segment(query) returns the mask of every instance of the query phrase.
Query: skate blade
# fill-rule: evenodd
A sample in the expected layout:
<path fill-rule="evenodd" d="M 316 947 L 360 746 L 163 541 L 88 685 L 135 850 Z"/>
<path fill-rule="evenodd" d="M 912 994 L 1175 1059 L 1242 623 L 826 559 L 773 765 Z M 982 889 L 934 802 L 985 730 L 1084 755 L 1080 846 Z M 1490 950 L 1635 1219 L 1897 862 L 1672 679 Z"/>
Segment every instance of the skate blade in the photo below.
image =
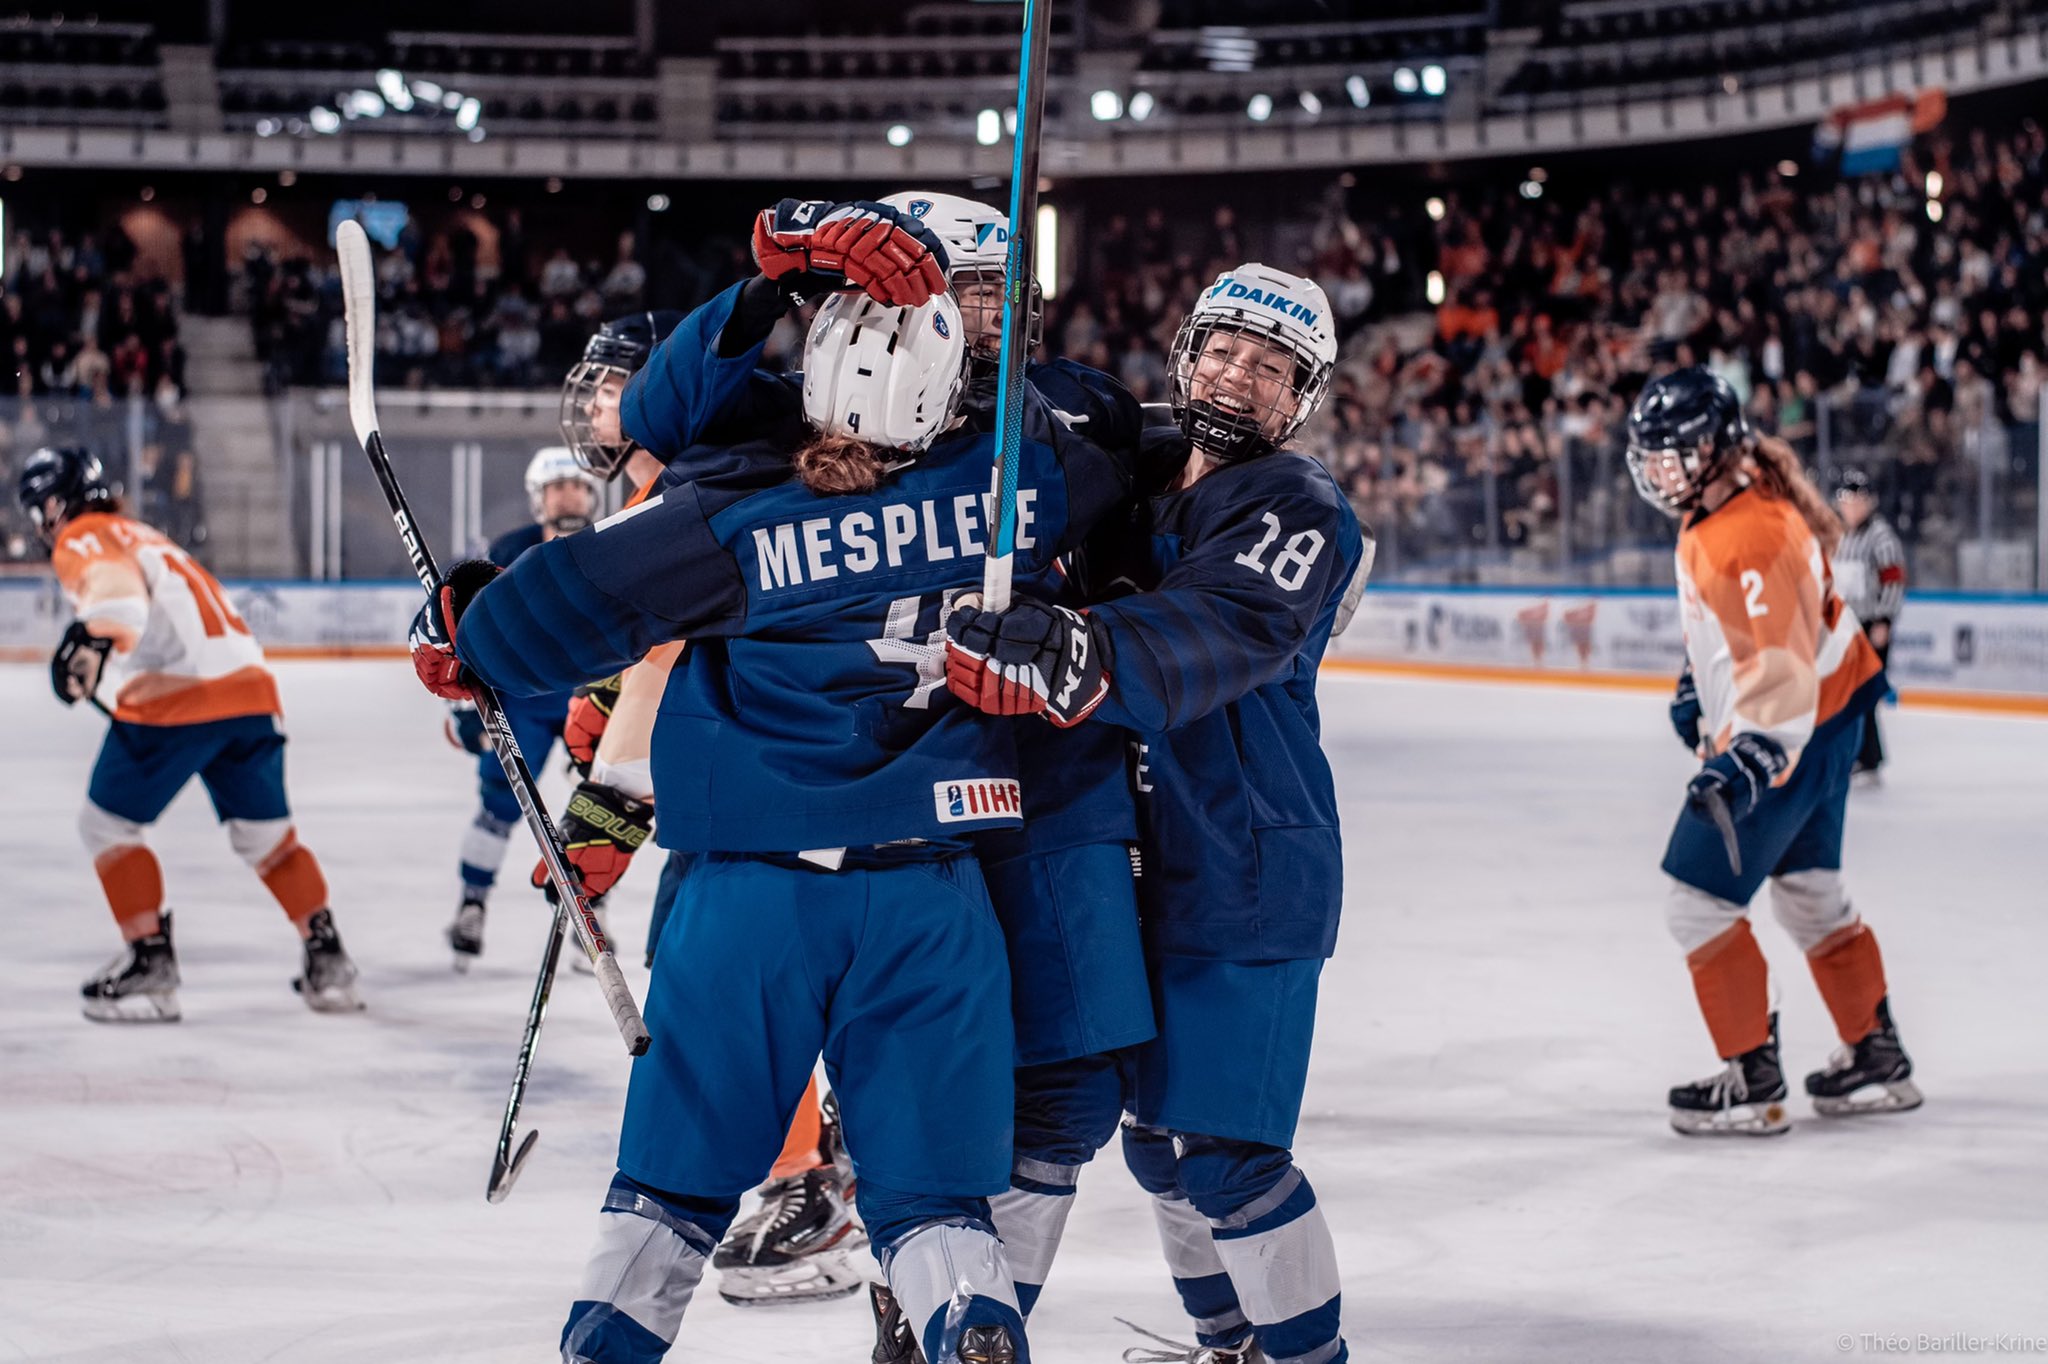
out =
<path fill-rule="evenodd" d="M 452 968 L 456 974 L 465 974 L 469 973 L 479 954 L 456 950 L 452 957 Z"/>
<path fill-rule="evenodd" d="M 293 990 L 300 994 L 309 1009 L 317 1013 L 349 1013 L 363 1010 L 365 1006 L 353 985 L 339 986 L 320 991 L 307 990 L 303 977 L 293 981 Z"/>
<path fill-rule="evenodd" d="M 747 1307 L 766 1306 L 832 1300 L 857 1292 L 866 1282 L 847 1252 L 835 1249 L 804 1256 L 797 1263 L 770 1268 L 738 1267 L 722 1270 L 718 1287 L 719 1296 L 732 1305 Z"/>
<path fill-rule="evenodd" d="M 1670 1110 L 1670 1123 L 1675 1131 L 1688 1136 L 1770 1136 L 1782 1134 L 1790 1130 L 1789 1116 L 1784 1102 L 1780 1100 L 1757 1104 L 1737 1104 L 1725 1110 L 1704 1112 L 1674 1108 Z"/>
<path fill-rule="evenodd" d="M 94 1022 L 139 1023 L 173 1023 L 181 1020 L 181 1010 L 174 991 L 161 991 L 106 998 L 87 999 L 82 1002 L 81 1011 L 84 1017 Z"/>
<path fill-rule="evenodd" d="M 1909 1078 L 1895 1081 L 1867 1084 L 1846 1095 L 1830 1097 L 1812 1096 L 1812 1105 L 1817 1114 L 1830 1117 L 1858 1116 L 1909 1111 L 1918 1107 L 1924 1102 L 1924 1097 Z"/>

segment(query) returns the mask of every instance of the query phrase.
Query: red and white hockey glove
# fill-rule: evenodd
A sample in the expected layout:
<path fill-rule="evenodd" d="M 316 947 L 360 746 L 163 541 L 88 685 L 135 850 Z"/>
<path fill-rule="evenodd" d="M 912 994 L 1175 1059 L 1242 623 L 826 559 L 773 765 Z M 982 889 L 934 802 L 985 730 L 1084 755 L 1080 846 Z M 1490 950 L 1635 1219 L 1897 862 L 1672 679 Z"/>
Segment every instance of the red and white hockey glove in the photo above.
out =
<path fill-rule="evenodd" d="M 954 695 L 974 708 L 993 715 L 1042 714 L 1058 727 L 1070 727 L 1087 718 L 1106 697 L 1110 681 L 1103 653 L 1084 613 L 1019 597 L 1006 612 L 981 611 L 978 593 L 958 598 L 947 620 L 947 686 Z"/>
<path fill-rule="evenodd" d="M 607 727 L 621 690 L 623 673 L 608 678 L 579 686 L 571 699 L 564 723 L 563 738 L 571 769 L 580 777 L 588 779 L 598 746 Z"/>
<path fill-rule="evenodd" d="M 435 695 L 449 701 L 471 701 L 474 676 L 468 673 L 456 655 L 454 645 L 456 625 L 463 610 L 501 570 L 497 565 L 484 560 L 471 560 L 456 564 L 446 575 L 438 595 L 430 596 L 414 619 L 408 637 L 416 672 L 425 687 Z"/>
<path fill-rule="evenodd" d="M 613 787 L 585 780 L 575 789 L 559 826 L 566 854 L 587 898 L 594 900 L 608 892 L 625 873 L 633 856 L 647 840 L 652 828 L 653 804 L 628 797 Z M 531 884 L 545 891 L 551 904 L 560 899 L 547 873 L 544 861 L 535 866 Z"/>
<path fill-rule="evenodd" d="M 840 202 L 785 199 L 758 215 L 752 237 L 753 256 L 763 275 L 775 280 L 801 273 L 858 287 L 879 302 L 893 306 L 919 306 L 947 288 L 948 259 L 942 241 L 925 224 L 887 205 L 866 201 Z"/>

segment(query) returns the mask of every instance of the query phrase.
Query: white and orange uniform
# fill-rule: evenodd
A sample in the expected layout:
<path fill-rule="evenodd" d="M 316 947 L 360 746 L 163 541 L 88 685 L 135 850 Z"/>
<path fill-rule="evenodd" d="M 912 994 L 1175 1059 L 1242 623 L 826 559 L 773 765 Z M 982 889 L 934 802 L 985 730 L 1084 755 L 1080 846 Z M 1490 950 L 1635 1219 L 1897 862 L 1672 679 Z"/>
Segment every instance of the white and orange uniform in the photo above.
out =
<path fill-rule="evenodd" d="M 65 522 L 52 549 L 52 565 L 79 621 L 94 636 L 112 641 L 104 681 L 114 686 L 113 727 L 102 751 L 102 767 L 113 761 L 131 806 L 122 814 L 88 798 L 79 828 L 123 935 L 130 940 L 157 932 L 164 899 L 161 866 L 144 841 L 144 831 L 193 774 L 209 783 L 235 851 L 253 867 L 303 936 L 307 919 L 327 905 L 328 889 L 316 858 L 298 842 L 283 796 L 279 692 L 259 646 L 212 576 L 158 530 L 113 512 L 88 512 Z M 201 734 L 200 726 L 235 720 L 251 721 L 240 749 L 222 761 L 244 765 L 231 773 L 201 767 L 185 746 L 160 742 L 170 732 Z M 254 809 L 229 808 L 253 789 L 267 793 Z"/>
<path fill-rule="evenodd" d="M 1760 733 L 1780 744 L 1790 762 L 1742 826 L 1745 862 L 1768 850 L 1768 865 L 1750 866 L 1739 883 L 1721 866 L 1678 854 L 1686 814 L 1664 865 L 1675 881 L 1666 917 L 1688 960 L 1700 1005 L 1721 1056 L 1733 1057 L 1763 1044 L 1769 1036 L 1768 972 L 1747 918 L 1748 899 L 1767 876 L 1775 915 L 1802 950 L 1844 1042 L 1854 1043 L 1876 1027 L 1875 1008 L 1886 992 L 1877 940 L 1849 904 L 1840 874 L 1840 825 L 1848 778 L 1841 727 L 1867 711 L 1882 666 L 1852 613 L 1835 591 L 1827 558 L 1796 506 L 1759 488 L 1745 488 L 1709 514 L 1689 516 L 1678 537 L 1677 570 L 1686 644 L 1702 715 L 1703 757 L 1720 754 L 1740 732 Z M 1800 761 L 1821 735 L 1837 769 L 1800 774 Z"/>

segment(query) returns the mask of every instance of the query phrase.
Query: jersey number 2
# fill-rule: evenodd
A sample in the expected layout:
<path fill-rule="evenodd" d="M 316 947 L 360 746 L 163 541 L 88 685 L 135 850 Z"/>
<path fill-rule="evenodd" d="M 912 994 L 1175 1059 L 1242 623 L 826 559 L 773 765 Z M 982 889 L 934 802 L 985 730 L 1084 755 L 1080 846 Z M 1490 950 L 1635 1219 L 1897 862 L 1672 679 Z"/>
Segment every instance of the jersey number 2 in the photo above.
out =
<path fill-rule="evenodd" d="M 1741 571 L 1739 580 L 1744 592 L 1747 616 L 1753 619 L 1767 615 L 1769 611 L 1769 606 L 1760 599 L 1764 586 L 1764 579 L 1761 573 L 1753 569 Z"/>
<path fill-rule="evenodd" d="M 1271 566 L 1270 575 L 1283 590 L 1293 592 L 1300 589 L 1325 542 L 1321 531 L 1310 528 L 1290 536 Z M 1269 512 L 1262 516 L 1268 530 L 1250 552 L 1237 554 L 1234 560 L 1263 574 L 1269 571 L 1264 561 L 1265 554 L 1277 538 L 1285 532 L 1276 514 Z"/>

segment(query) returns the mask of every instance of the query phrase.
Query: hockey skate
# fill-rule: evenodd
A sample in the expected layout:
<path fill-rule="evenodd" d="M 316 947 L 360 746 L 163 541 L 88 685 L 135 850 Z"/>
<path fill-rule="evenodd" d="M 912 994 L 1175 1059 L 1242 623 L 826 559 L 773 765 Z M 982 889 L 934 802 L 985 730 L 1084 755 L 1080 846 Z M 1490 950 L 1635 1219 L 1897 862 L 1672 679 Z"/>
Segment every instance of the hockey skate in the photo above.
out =
<path fill-rule="evenodd" d="M 1674 1087 L 1669 1091 L 1670 1121 L 1674 1129 L 1685 1135 L 1775 1135 L 1790 1130 L 1785 1101 L 1789 1095 L 1780 1063 L 1776 1014 L 1771 1014 L 1769 1039 L 1762 1045 L 1729 1060 L 1721 1073 L 1694 1083 Z"/>
<path fill-rule="evenodd" d="M 171 913 L 162 912 L 158 932 L 128 943 L 121 954 L 82 986 L 82 1012 L 87 1019 L 105 1022 L 174 1022 L 182 1018 L 176 992 L 180 977 L 171 939 Z"/>
<path fill-rule="evenodd" d="M 485 901 L 474 896 L 465 897 L 446 933 L 453 955 L 453 968 L 458 973 L 467 973 L 483 949 L 483 931 L 485 915 Z"/>
<path fill-rule="evenodd" d="M 304 957 L 301 975 L 292 982 L 293 989 L 301 995 L 309 1008 L 317 1012 L 348 1012 L 361 1010 L 364 1006 L 355 989 L 357 971 L 342 945 L 329 910 L 321 909 L 308 920 L 309 935 L 304 942 Z"/>
<path fill-rule="evenodd" d="M 1830 1117 L 1906 1111 L 1919 1107 L 1924 1098 L 1912 1080 L 1912 1062 L 1903 1049 L 1889 1012 L 1888 997 L 1876 1004 L 1877 1028 L 1851 1047 L 1835 1049 L 1826 1068 L 1805 1076 L 1805 1087 L 1816 1113 Z"/>
<path fill-rule="evenodd" d="M 866 1245 L 866 1237 L 851 1215 L 833 1169 L 827 1165 L 764 1186 L 762 1207 L 732 1227 L 714 1255 L 713 1264 L 720 1272 L 718 1294 L 731 1304 L 749 1306 L 834 1299 L 857 1291 L 862 1281 L 851 1254 Z"/>
<path fill-rule="evenodd" d="M 871 1357 L 871 1364 L 924 1364 L 922 1352 L 902 1310 L 885 1283 L 870 1283 L 870 1307 L 874 1314 L 877 1339 Z"/>
<path fill-rule="evenodd" d="M 572 969 L 580 974 L 595 975 L 595 967 L 587 953 L 581 950 L 580 942 L 573 937 L 574 931 L 572 927 L 570 946 L 574 949 L 570 955 Z M 590 902 L 589 907 L 607 941 L 611 939 L 602 897 Z"/>
<path fill-rule="evenodd" d="M 1227 1346 L 1209 1346 L 1184 1344 L 1139 1326 L 1123 1318 L 1116 1318 L 1120 1323 L 1156 1342 L 1162 1347 L 1132 1346 L 1121 1354 L 1125 1364 L 1266 1364 L 1267 1359 L 1249 1333 L 1238 1343 Z"/>

